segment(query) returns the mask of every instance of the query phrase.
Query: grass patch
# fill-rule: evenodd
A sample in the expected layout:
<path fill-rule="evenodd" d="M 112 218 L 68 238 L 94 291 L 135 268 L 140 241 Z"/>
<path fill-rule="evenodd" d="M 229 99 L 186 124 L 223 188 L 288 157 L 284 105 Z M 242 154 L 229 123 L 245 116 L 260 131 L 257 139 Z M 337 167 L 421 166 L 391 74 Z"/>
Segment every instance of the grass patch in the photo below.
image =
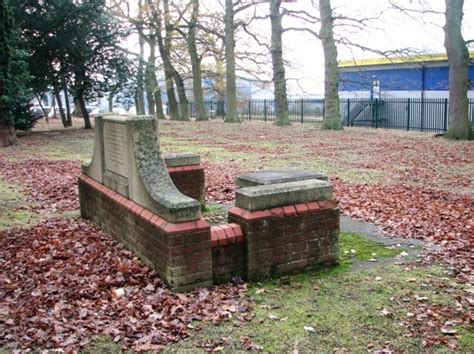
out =
<path fill-rule="evenodd" d="M 392 249 L 372 241 L 365 235 L 357 233 L 341 232 L 340 235 L 340 247 L 341 253 L 340 258 L 343 262 L 355 259 L 362 261 L 367 261 L 370 259 L 393 257 L 397 256 L 404 249 Z"/>
<path fill-rule="evenodd" d="M 39 215 L 29 211 L 29 205 L 25 197 L 22 193 L 20 187 L 10 184 L 0 182 L 0 230 L 3 230 L 15 227 L 22 226 L 26 227 L 35 223 L 41 219 Z"/>
<path fill-rule="evenodd" d="M 206 203 L 206 207 L 202 215 L 202 217 L 212 225 L 216 225 L 224 223 L 227 221 L 227 209 L 220 205 L 215 203 Z"/>
<path fill-rule="evenodd" d="M 426 285 L 432 279 L 440 276 L 441 271 L 438 267 L 419 268 L 408 271 L 397 265 L 385 265 L 361 272 L 344 272 L 334 276 L 328 277 L 318 272 L 309 272 L 302 276 L 293 276 L 258 284 L 252 284 L 248 295 L 253 297 L 255 305 L 254 310 L 255 317 L 248 323 L 243 323 L 234 317 L 221 326 L 203 325 L 201 331 L 192 333 L 191 339 L 172 345 L 167 350 L 171 352 L 180 352 L 184 350 L 195 350 L 195 344 L 225 339 L 224 349 L 231 352 L 243 349 L 239 337 L 248 335 L 255 344 L 262 346 L 265 352 L 290 352 L 296 349 L 300 352 L 333 352 L 337 347 L 341 351 L 346 349 L 356 353 L 371 350 L 382 349 L 386 341 L 390 342 L 390 348 L 406 352 L 417 352 L 424 351 L 420 338 L 406 337 L 404 328 L 399 325 L 400 321 L 405 318 L 408 308 L 406 303 L 392 301 L 393 297 L 410 298 L 416 295 L 428 297 L 431 302 L 435 296 L 441 298 L 445 302 L 454 301 L 455 295 Z M 472 333 L 463 329 L 460 347 L 468 352 L 473 350 Z M 392 315 L 387 317 L 382 314 L 382 309 L 388 309 Z M 430 348 L 444 353 L 446 348 Z"/>

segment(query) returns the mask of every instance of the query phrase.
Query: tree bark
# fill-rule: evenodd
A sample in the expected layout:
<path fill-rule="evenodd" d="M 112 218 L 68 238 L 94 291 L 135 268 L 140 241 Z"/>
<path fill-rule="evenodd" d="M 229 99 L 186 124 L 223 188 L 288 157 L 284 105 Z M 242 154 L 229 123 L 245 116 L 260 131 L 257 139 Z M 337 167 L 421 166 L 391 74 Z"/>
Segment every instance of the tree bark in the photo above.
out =
<path fill-rule="evenodd" d="M 156 109 L 156 104 L 155 100 L 153 80 L 152 76 L 154 75 L 154 61 L 155 59 L 150 55 L 147 62 L 145 73 L 145 87 L 147 102 L 148 110 L 148 114 L 150 115 L 154 115 L 156 114 L 155 107 Z"/>
<path fill-rule="evenodd" d="M 446 137 L 450 139 L 459 139 L 466 140 L 474 138 L 471 125 L 468 116 L 468 99 L 467 95 L 468 85 L 468 77 L 469 53 L 461 31 L 463 12 L 463 6 L 464 0 L 446 0 L 446 23 L 444 27 L 445 37 L 445 47 L 447 52 L 449 69 L 449 116 L 450 122 Z"/>
<path fill-rule="evenodd" d="M 189 120 L 189 102 L 187 99 L 186 95 L 184 82 L 180 74 L 174 69 L 173 70 L 173 78 L 176 83 L 179 99 L 180 116 L 180 120 Z"/>
<path fill-rule="evenodd" d="M 49 123 L 48 114 L 45 110 L 43 106 L 42 99 L 43 98 L 42 96 L 44 95 L 35 93 L 34 94 L 42 111 L 45 117 L 47 123 Z"/>
<path fill-rule="evenodd" d="M 53 84 L 53 89 L 56 99 L 60 113 L 60 115 L 64 129 L 68 127 L 68 123 L 66 115 L 63 108 L 62 101 L 60 95 L 60 91 L 57 84 Z"/>
<path fill-rule="evenodd" d="M 225 103 L 226 111 L 225 122 L 234 123 L 239 121 L 237 113 L 237 103 L 236 80 L 235 48 L 234 7 L 233 0 L 225 0 L 225 27 L 224 31 L 225 39 L 225 50 L 226 72 L 226 105 Z"/>
<path fill-rule="evenodd" d="M 325 72 L 324 85 L 325 89 L 324 98 L 324 115 L 322 128 L 326 129 L 343 130 L 340 114 L 339 106 L 338 83 L 339 78 L 338 77 L 337 49 L 334 38 L 333 29 L 334 22 L 330 0 L 319 0 L 319 4 L 321 28 L 319 33 L 323 48 L 325 63 Z"/>
<path fill-rule="evenodd" d="M 137 87 L 136 91 L 137 103 L 136 112 L 137 110 L 137 115 L 145 115 L 144 87 L 144 69 L 145 65 L 144 58 L 144 48 L 145 42 L 142 31 L 139 30 L 138 36 L 139 42 L 139 55 L 137 71 Z M 138 0 L 138 16 L 140 27 L 143 22 L 143 4 L 142 0 Z"/>
<path fill-rule="evenodd" d="M 114 92 L 110 92 L 108 96 L 108 109 L 109 113 L 112 113 L 113 111 L 113 106 Z"/>
<path fill-rule="evenodd" d="M 164 39 L 162 35 L 163 21 L 161 11 L 158 10 L 159 2 L 155 4 L 153 0 L 146 0 L 151 10 L 155 27 L 155 31 L 158 47 L 163 63 L 165 77 L 168 102 L 168 109 L 171 120 L 179 120 L 179 111 L 173 83 L 173 68 L 170 57 L 171 43 L 172 38 L 171 37 L 172 33 L 169 22 L 169 6 L 168 1 L 163 1 L 164 7 L 165 37 Z"/>
<path fill-rule="evenodd" d="M 276 117 L 275 124 L 281 126 L 290 125 L 286 87 L 285 71 L 283 58 L 282 37 L 283 32 L 282 25 L 282 16 L 280 10 L 281 0 L 270 0 L 271 37 L 271 52 L 273 71 L 274 95 L 276 107 Z"/>
<path fill-rule="evenodd" d="M 0 124 L 0 147 L 6 147 L 15 144 L 17 141 L 16 131 L 15 131 L 14 127 L 6 125 L 7 124 L 1 123 Z"/>
<path fill-rule="evenodd" d="M 84 98 L 84 94 L 81 89 L 78 92 L 78 97 L 77 97 L 79 104 L 80 105 L 84 121 L 84 129 L 90 129 L 92 128 L 90 120 L 89 113 L 87 112 L 86 105 Z"/>
<path fill-rule="evenodd" d="M 153 97 L 153 100 L 148 100 L 149 108 L 149 113 L 156 116 L 159 119 L 166 119 L 163 110 L 163 104 L 161 96 L 161 92 L 156 76 L 156 69 L 155 65 L 156 61 L 156 37 L 152 36 L 148 41 L 150 48 L 150 54 L 148 60 L 146 75 L 147 92 L 147 96 Z M 153 109 L 150 109 L 151 105 L 153 105 Z"/>
<path fill-rule="evenodd" d="M 192 0 L 193 8 L 189 28 L 187 41 L 188 49 L 190 56 L 192 68 L 193 84 L 193 91 L 194 101 L 196 113 L 196 120 L 201 121 L 208 120 L 207 114 L 204 103 L 202 84 L 201 61 L 199 57 L 197 52 L 196 41 L 196 27 L 199 15 L 199 0 Z"/>
<path fill-rule="evenodd" d="M 67 126 L 70 127 L 72 126 L 72 114 L 70 104 L 68 88 L 67 83 L 64 76 L 62 76 L 62 87 L 64 94 L 65 103 L 66 111 L 66 118 Z"/>

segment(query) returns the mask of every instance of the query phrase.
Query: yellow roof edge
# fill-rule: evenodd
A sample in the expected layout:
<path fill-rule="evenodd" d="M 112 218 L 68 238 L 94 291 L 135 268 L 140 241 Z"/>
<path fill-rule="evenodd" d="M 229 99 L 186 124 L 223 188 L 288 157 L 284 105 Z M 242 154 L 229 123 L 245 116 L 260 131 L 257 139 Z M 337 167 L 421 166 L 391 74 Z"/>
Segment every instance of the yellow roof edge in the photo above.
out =
<path fill-rule="evenodd" d="M 349 67 L 368 66 L 386 65 L 397 64 L 404 64 L 415 63 L 432 62 L 447 61 L 447 55 L 444 53 L 439 53 L 437 54 L 418 55 L 414 56 L 400 57 L 386 58 L 388 57 L 380 58 L 375 58 L 358 60 L 354 60 L 338 61 L 338 67 L 341 68 Z M 470 51 L 469 54 L 470 58 L 474 60 L 474 51 Z"/>

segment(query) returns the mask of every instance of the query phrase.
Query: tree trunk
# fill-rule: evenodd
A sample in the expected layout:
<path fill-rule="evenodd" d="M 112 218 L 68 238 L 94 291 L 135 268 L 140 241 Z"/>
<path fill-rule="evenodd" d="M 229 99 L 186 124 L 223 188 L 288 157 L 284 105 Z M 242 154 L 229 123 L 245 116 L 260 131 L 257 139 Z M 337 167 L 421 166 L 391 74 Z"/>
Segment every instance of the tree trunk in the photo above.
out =
<path fill-rule="evenodd" d="M 1 123 L 0 124 L 0 147 L 6 147 L 16 143 L 17 142 L 17 138 L 16 133 L 14 127 L 6 125 L 7 124 Z"/>
<path fill-rule="evenodd" d="M 90 120 L 89 114 L 87 111 L 83 93 L 82 90 L 79 90 L 77 98 L 83 114 L 84 124 L 84 129 L 90 129 L 92 128 Z"/>
<path fill-rule="evenodd" d="M 114 92 L 110 92 L 108 96 L 108 109 L 109 113 L 113 113 L 113 106 Z"/>
<path fill-rule="evenodd" d="M 60 95 L 60 91 L 58 88 L 57 84 L 53 84 L 53 89 L 56 99 L 60 113 L 60 115 L 64 129 L 68 127 L 68 123 L 66 115 L 63 108 L 62 101 Z"/>
<path fill-rule="evenodd" d="M 155 76 L 154 69 L 155 71 L 154 63 L 155 59 L 150 55 L 147 62 L 145 73 L 145 86 L 147 102 L 148 110 L 148 115 L 154 115 L 156 114 L 155 110 L 156 106 L 154 91 L 154 85 L 152 76 Z"/>
<path fill-rule="evenodd" d="M 49 123 L 48 114 L 45 110 L 42 103 L 42 94 L 40 94 L 34 93 L 35 96 L 42 111 L 45 117 L 47 123 Z"/>
<path fill-rule="evenodd" d="M 282 16 L 280 10 L 281 0 L 270 0 L 271 37 L 271 51 L 273 70 L 274 95 L 276 106 L 276 117 L 275 124 L 281 126 L 286 125 L 290 125 L 288 110 L 288 103 L 286 89 L 285 69 L 284 67 L 282 43 L 282 35 L 283 31 L 282 26 Z"/>
<path fill-rule="evenodd" d="M 139 31 L 139 57 L 137 71 L 137 87 L 136 91 L 137 101 L 137 108 L 136 106 L 137 115 L 145 115 L 144 87 L 144 70 L 145 64 L 144 59 L 144 49 L 145 41 L 143 37 L 142 31 Z M 143 5 L 142 0 L 138 0 L 138 11 L 139 11 L 138 15 L 140 26 L 143 22 Z"/>
<path fill-rule="evenodd" d="M 70 127 L 72 126 L 72 114 L 70 104 L 68 88 L 67 83 L 63 75 L 62 80 L 62 88 L 64 93 L 66 110 L 66 116 L 67 126 Z"/>
<path fill-rule="evenodd" d="M 173 70 L 173 77 L 176 83 L 179 99 L 180 116 L 180 120 L 189 120 L 189 102 L 187 99 L 186 95 L 184 82 L 180 74 L 175 70 Z"/>
<path fill-rule="evenodd" d="M 234 15 L 233 0 L 225 0 L 225 50 L 226 72 L 226 111 L 225 122 L 231 122 L 229 123 L 239 122 L 237 111 L 237 96 L 236 87 L 235 58 Z"/>
<path fill-rule="evenodd" d="M 56 97 L 53 92 L 52 102 L 53 118 L 57 119 L 56 108 Z"/>
<path fill-rule="evenodd" d="M 461 139 L 465 140 L 474 138 L 471 125 L 468 116 L 468 100 L 467 96 L 468 82 L 469 53 L 461 31 L 463 12 L 463 6 L 464 0 L 446 0 L 446 23 L 444 27 L 445 37 L 445 45 L 448 57 L 449 73 L 449 116 L 450 122 L 446 137 L 450 139 Z"/>
<path fill-rule="evenodd" d="M 192 0 L 193 7 L 191 19 L 189 26 L 188 36 L 187 41 L 188 49 L 190 56 L 192 68 L 193 84 L 193 90 L 194 102 L 196 114 L 196 120 L 201 121 L 208 120 L 207 114 L 204 103 L 202 84 L 201 61 L 198 55 L 196 45 L 196 26 L 199 15 L 199 0 Z"/>
<path fill-rule="evenodd" d="M 83 117 L 82 109 L 80 104 L 79 99 L 76 94 L 76 97 L 74 97 L 74 109 L 73 114 L 78 117 Z M 65 98 L 66 100 L 66 96 L 65 94 Z"/>
<path fill-rule="evenodd" d="M 150 96 L 154 99 L 148 101 L 149 107 L 149 114 L 155 115 L 159 119 L 166 119 L 163 110 L 163 104 L 161 96 L 161 92 L 156 76 L 156 69 L 155 65 L 156 61 L 156 37 L 152 36 L 148 41 L 150 48 L 150 52 L 148 60 L 146 75 L 147 96 Z M 151 110 L 151 104 L 154 107 Z"/>
<path fill-rule="evenodd" d="M 338 80 L 337 48 L 335 42 L 333 32 L 333 24 L 332 10 L 330 0 L 319 0 L 320 19 L 321 23 L 320 36 L 323 48 L 325 63 L 325 72 L 324 85 L 325 89 L 324 98 L 324 115 L 322 129 L 330 129 L 339 130 L 343 129 L 339 109 Z"/>

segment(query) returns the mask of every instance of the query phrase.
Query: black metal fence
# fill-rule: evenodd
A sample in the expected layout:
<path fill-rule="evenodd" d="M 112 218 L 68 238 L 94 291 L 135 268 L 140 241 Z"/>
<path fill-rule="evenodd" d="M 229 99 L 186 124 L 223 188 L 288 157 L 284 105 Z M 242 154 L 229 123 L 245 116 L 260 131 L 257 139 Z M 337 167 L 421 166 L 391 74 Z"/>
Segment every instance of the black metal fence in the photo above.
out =
<path fill-rule="evenodd" d="M 347 126 L 400 129 L 411 131 L 445 132 L 449 124 L 449 99 L 444 99 L 389 98 L 391 99 L 340 99 L 340 111 L 343 124 Z M 324 113 L 324 99 L 290 99 L 288 103 L 290 122 L 295 123 L 317 123 L 322 121 Z M 260 100 L 243 100 L 238 102 L 238 114 L 242 120 L 271 122 L 275 121 L 275 101 L 271 99 L 262 99 Z M 210 118 L 225 116 L 225 101 L 205 101 L 205 106 Z M 470 99 L 468 104 L 469 120 L 474 123 L 474 100 Z M 190 103 L 190 115 L 195 117 L 194 103 Z"/>

